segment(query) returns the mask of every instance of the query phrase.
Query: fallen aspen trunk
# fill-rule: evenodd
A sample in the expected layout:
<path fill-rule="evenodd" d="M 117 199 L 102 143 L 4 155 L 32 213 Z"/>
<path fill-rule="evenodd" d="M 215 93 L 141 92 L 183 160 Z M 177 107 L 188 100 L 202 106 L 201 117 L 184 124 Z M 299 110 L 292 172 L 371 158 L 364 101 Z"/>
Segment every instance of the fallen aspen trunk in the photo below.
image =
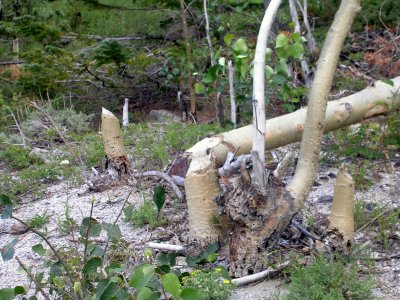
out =
<path fill-rule="evenodd" d="M 214 222 L 217 212 L 217 206 L 214 200 L 219 196 L 218 172 L 216 168 L 222 166 L 228 152 L 234 152 L 238 155 L 250 153 L 252 146 L 252 125 L 244 127 L 204 139 L 186 151 L 186 155 L 192 160 L 185 180 L 185 189 L 188 206 L 190 234 L 194 238 L 208 242 L 217 240 L 219 233 L 219 225 Z M 398 92 L 400 88 L 400 77 L 395 77 L 393 81 L 393 86 L 378 80 L 374 85 L 350 96 L 337 100 L 328 103 L 324 126 L 324 132 L 336 130 L 375 116 L 387 114 L 393 106 L 400 103 L 400 96 Z M 266 149 L 272 149 L 292 143 L 301 141 L 307 111 L 306 107 L 295 112 L 266 121 Z"/>
<path fill-rule="evenodd" d="M 400 88 L 400 76 L 393 79 L 393 86 L 381 81 L 377 81 L 374 85 L 352 95 L 336 100 L 328 102 L 328 105 L 325 119 L 324 132 L 328 132 L 354 124 L 366 119 L 379 115 L 383 115 L 388 113 L 393 105 L 400 102 L 400 94 L 397 94 Z M 213 137 L 204 139 L 186 151 L 186 154 L 192 157 L 205 155 L 211 150 L 214 161 L 219 168 L 224 162 L 228 152 L 234 152 L 238 148 L 237 155 L 250 153 L 252 146 L 252 125 L 243 127 L 220 134 Z M 305 107 L 292 113 L 271 119 L 266 121 L 266 146 L 267 150 L 277 148 L 292 143 L 300 141 L 301 139 L 306 117 L 307 107 Z"/>

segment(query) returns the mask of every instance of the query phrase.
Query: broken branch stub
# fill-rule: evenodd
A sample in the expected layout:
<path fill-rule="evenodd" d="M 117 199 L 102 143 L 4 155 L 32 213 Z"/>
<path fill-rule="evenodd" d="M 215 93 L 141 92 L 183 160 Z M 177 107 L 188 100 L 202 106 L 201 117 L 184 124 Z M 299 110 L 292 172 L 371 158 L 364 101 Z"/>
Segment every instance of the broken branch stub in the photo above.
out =
<path fill-rule="evenodd" d="M 353 241 L 354 237 L 354 210 L 353 212 L 354 203 L 355 183 L 351 176 L 347 171 L 345 167 L 342 166 L 339 170 L 337 175 L 334 193 L 333 205 L 332 206 L 329 218 L 329 223 L 328 230 L 338 230 L 343 237 L 343 240 L 345 243 Z"/>
<path fill-rule="evenodd" d="M 120 125 L 118 118 L 112 113 L 106 109 L 102 107 L 102 114 L 101 118 L 102 120 L 101 124 L 101 128 L 104 146 L 104 149 L 108 159 L 115 159 L 126 158 L 126 154 L 122 139 Z"/>

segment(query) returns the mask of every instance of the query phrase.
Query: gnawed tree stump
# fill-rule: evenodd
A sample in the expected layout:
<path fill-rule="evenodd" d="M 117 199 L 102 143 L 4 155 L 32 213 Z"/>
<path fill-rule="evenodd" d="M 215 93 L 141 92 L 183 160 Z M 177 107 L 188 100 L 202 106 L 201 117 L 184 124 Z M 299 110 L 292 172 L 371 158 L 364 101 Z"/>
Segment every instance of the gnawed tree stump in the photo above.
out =
<path fill-rule="evenodd" d="M 229 180 L 232 184 L 230 187 L 231 191 L 219 202 L 220 208 L 220 218 L 226 220 L 226 227 L 222 230 L 230 233 L 225 246 L 229 259 L 229 271 L 233 277 L 239 277 L 244 276 L 258 272 L 265 268 L 265 258 L 268 250 L 275 246 L 284 230 L 288 227 L 294 215 L 297 211 L 293 199 L 283 186 L 282 183 L 272 176 L 269 177 L 266 196 L 259 194 L 248 182 L 248 176 L 239 175 L 234 177 Z"/>

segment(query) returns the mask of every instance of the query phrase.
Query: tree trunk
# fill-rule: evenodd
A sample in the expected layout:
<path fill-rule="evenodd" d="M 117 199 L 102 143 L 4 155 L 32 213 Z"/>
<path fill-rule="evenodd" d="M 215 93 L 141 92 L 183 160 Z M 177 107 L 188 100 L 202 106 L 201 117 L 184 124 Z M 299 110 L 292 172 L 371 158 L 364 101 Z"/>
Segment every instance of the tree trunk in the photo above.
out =
<path fill-rule="evenodd" d="M 207 0 L 203 0 L 204 13 L 205 19 L 205 23 L 206 37 L 208 44 L 210 52 L 210 60 L 211 66 L 215 66 L 217 64 L 216 63 L 213 50 L 211 37 L 209 32 L 210 30 L 209 26 L 209 22 L 207 6 Z M 223 127 L 225 122 L 224 117 L 224 109 L 221 94 L 221 92 L 215 91 L 215 100 L 216 112 L 217 120 L 220 126 Z M 218 78 L 214 83 L 214 90 L 216 90 L 218 85 Z"/>
<path fill-rule="evenodd" d="M 349 96 L 336 100 L 328 102 L 324 125 L 324 133 L 346 127 L 376 116 L 388 114 L 395 105 L 400 105 L 400 95 L 398 91 L 400 88 L 400 76 L 393 79 L 393 86 L 381 81 L 377 81 L 363 90 Z M 216 166 L 218 167 L 222 166 L 228 153 L 236 151 L 236 155 L 246 154 L 250 153 L 252 145 L 252 125 L 242 127 L 208 138 L 206 138 L 197 143 L 186 151 L 186 156 L 191 157 L 200 156 L 209 153 Z M 294 112 L 278 117 L 266 121 L 266 149 L 269 150 L 290 144 L 301 140 L 305 124 L 306 116 L 308 107 L 305 107 Z"/>
<path fill-rule="evenodd" d="M 265 192 L 257 189 L 251 184 L 255 177 L 253 169 L 244 158 L 241 169 L 241 175 L 223 180 L 228 196 L 219 199 L 221 219 L 227 220 L 222 236 L 229 237 L 226 247 L 229 257 L 229 269 L 232 275 L 241 276 L 261 270 L 263 266 L 263 256 L 266 250 L 274 246 L 294 215 L 300 208 L 307 196 L 315 175 L 319 155 L 321 138 L 324 131 L 325 114 L 329 92 L 338 59 L 343 42 L 349 31 L 354 18 L 359 9 L 359 0 L 349 1 L 343 0 L 327 37 L 317 66 L 317 70 L 310 94 L 305 126 L 301 127 L 295 123 L 290 125 L 300 136 L 304 127 L 299 159 L 294 178 L 286 190 L 278 180 L 270 179 Z M 206 158 L 212 158 L 216 148 L 220 145 L 219 137 L 209 140 L 213 145 L 207 149 L 191 147 L 194 159 L 201 156 L 205 158 L 205 165 L 212 165 Z M 346 121 L 351 115 L 352 105 L 336 108 L 339 114 L 335 114 L 333 123 Z M 256 125 L 252 132 L 259 131 L 252 136 L 259 141 L 261 135 L 266 139 L 265 121 L 261 125 L 259 120 L 255 120 Z M 197 200 L 190 197 L 196 187 L 189 183 L 184 185 L 188 194 L 187 198 L 190 217 L 190 203 Z M 191 221 L 190 226 L 191 234 L 195 233 L 198 228 L 193 228 L 198 225 L 204 228 L 204 224 L 197 224 Z M 258 159 L 264 156 L 263 149 L 256 149 L 253 145 L 253 153 L 259 153 Z M 199 176 L 201 172 L 196 174 L 189 169 L 188 176 L 194 177 Z M 257 93 L 261 90 L 254 90 L 254 99 L 258 100 Z M 196 198 L 202 198 L 203 194 L 199 191 Z M 200 232 L 203 237 L 209 236 L 207 232 Z M 262 110 L 255 118 L 262 117 Z M 239 145 L 235 146 L 229 151 L 236 150 Z M 213 175 L 212 181 L 217 180 L 217 176 Z M 272 143 L 267 137 L 268 147 Z M 223 147 L 228 148 L 229 144 L 224 143 Z M 255 80 L 257 66 L 255 62 Z M 238 151 L 247 151 L 241 147 Z M 277 130 L 282 133 L 282 126 Z M 197 170 L 203 169 L 197 165 Z"/>
<path fill-rule="evenodd" d="M 255 177 L 252 182 L 253 186 L 262 194 L 266 195 L 266 184 L 267 177 L 264 170 L 265 154 L 265 136 L 266 128 L 265 119 L 266 121 L 265 112 L 265 60 L 268 37 L 278 9 L 281 2 L 281 0 L 272 0 L 269 5 L 266 11 L 259 31 L 255 53 L 254 62 L 253 91 L 253 134 L 252 157 L 253 165 L 255 172 Z"/>
<path fill-rule="evenodd" d="M 231 117 L 231 121 L 235 129 L 237 126 L 237 110 L 235 97 L 234 80 L 234 72 L 231 59 L 228 62 L 229 86 L 230 94 L 230 105 Z"/>
<path fill-rule="evenodd" d="M 182 23 L 182 27 L 186 52 L 187 67 L 188 75 L 188 80 L 191 103 L 190 108 L 190 112 L 194 118 L 196 115 L 196 104 L 195 91 L 193 85 L 194 84 L 192 71 L 191 64 L 192 66 L 189 38 L 189 33 L 187 25 L 186 14 L 186 12 L 184 0 L 180 0 L 180 11 Z"/>

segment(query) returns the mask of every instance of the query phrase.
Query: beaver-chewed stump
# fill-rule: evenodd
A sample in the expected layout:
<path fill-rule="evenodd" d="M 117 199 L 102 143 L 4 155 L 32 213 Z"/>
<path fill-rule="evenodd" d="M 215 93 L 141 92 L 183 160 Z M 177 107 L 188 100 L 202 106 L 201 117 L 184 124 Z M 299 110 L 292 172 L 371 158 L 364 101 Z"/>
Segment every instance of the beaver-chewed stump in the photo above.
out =
<path fill-rule="evenodd" d="M 266 195 L 260 195 L 253 187 L 246 183 L 242 176 L 227 179 L 225 182 L 229 181 L 228 187 L 231 191 L 219 201 L 221 219 L 226 220 L 222 235 L 229 238 L 225 241 L 225 253 L 229 253 L 228 257 L 229 261 L 229 271 L 233 277 L 242 277 L 262 270 L 266 262 L 265 256 L 268 250 L 275 246 L 283 232 L 289 224 L 296 211 L 293 199 L 283 186 L 282 183 L 272 176 L 268 179 L 267 191 Z"/>

